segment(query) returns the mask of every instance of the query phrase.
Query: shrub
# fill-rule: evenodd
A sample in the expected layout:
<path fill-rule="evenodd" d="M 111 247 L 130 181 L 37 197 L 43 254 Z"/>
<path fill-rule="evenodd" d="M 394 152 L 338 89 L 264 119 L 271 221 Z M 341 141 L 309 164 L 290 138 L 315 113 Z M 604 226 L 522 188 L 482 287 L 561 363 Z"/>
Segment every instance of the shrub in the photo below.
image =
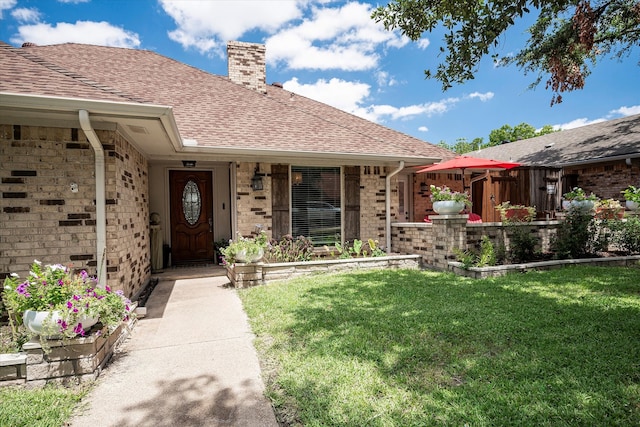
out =
<path fill-rule="evenodd" d="M 314 252 L 313 242 L 307 237 L 301 236 L 294 238 L 290 235 L 285 235 L 279 240 L 272 239 L 267 249 L 265 257 L 268 261 L 277 262 L 292 262 L 309 261 L 313 258 Z"/>
<path fill-rule="evenodd" d="M 634 216 L 630 216 L 624 221 L 616 221 L 611 224 L 612 232 L 612 243 L 616 244 L 621 250 L 629 254 L 636 254 L 640 253 L 640 218 Z"/>
<path fill-rule="evenodd" d="M 535 258 L 537 240 L 536 236 L 532 234 L 529 227 L 519 226 L 510 227 L 511 232 L 508 256 L 510 261 L 518 263 L 529 261 Z"/>
<path fill-rule="evenodd" d="M 464 251 L 463 251 L 458 248 L 453 249 L 454 253 L 464 269 L 467 269 L 471 267 L 483 267 L 496 265 L 497 259 L 493 243 L 489 237 L 485 235 L 482 238 L 479 253 L 469 249 Z"/>
<path fill-rule="evenodd" d="M 551 246 L 556 258 L 560 259 L 573 258 L 580 258 L 593 252 L 594 238 L 592 234 L 594 227 L 592 223 L 594 220 L 593 216 L 580 210 L 572 209 L 567 212 L 564 225 L 558 229 L 557 233 L 552 242 Z"/>
<path fill-rule="evenodd" d="M 339 258 L 362 257 L 378 257 L 386 255 L 385 251 L 379 246 L 378 241 L 371 239 L 364 241 L 355 238 L 353 242 L 346 242 L 344 246 L 337 242 L 336 241 L 335 247 Z"/>

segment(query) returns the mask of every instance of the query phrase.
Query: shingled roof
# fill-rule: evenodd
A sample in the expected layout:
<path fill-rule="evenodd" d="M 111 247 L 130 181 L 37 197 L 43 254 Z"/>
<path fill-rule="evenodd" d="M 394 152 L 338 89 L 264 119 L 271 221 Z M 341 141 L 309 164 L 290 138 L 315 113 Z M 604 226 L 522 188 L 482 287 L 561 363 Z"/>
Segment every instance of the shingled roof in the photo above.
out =
<path fill-rule="evenodd" d="M 268 86 L 266 95 L 244 87 L 231 81 L 226 77 L 211 74 L 151 51 L 78 44 L 66 44 L 15 48 L 0 42 L 0 68 L 4 77 L 0 82 L 0 92 L 171 106 L 181 137 L 197 141 L 198 146 L 219 149 L 239 148 L 306 153 L 320 158 L 328 153 L 350 155 L 373 155 L 398 159 L 405 158 L 419 163 L 453 157 L 450 151 L 326 105 L 275 86 Z"/>
<path fill-rule="evenodd" d="M 595 163 L 610 160 L 640 157 L 640 115 L 635 115 L 614 120 L 602 122 L 553 133 L 533 138 L 508 143 L 476 151 L 469 155 L 492 159 L 517 162 L 530 166 L 562 167 L 577 164 Z"/>

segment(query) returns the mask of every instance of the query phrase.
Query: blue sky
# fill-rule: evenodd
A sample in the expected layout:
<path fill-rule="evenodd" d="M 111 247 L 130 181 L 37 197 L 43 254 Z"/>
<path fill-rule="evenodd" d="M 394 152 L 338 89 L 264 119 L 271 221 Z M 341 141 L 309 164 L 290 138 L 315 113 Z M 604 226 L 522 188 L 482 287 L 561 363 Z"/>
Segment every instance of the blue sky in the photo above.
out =
<path fill-rule="evenodd" d="M 442 93 L 439 81 L 425 80 L 423 70 L 437 65 L 441 34 L 425 34 L 419 42 L 412 42 L 395 32 L 387 32 L 369 17 L 377 2 L 357 2 L 318 0 L 197 1 L 193 0 L 0 0 L 0 40 L 19 47 L 26 40 L 40 45 L 72 42 L 147 49 L 216 74 L 227 75 L 225 47 L 228 40 L 265 43 L 267 47 L 267 83 L 281 82 L 286 89 L 321 101 L 432 143 L 443 141 L 452 144 L 459 138 L 488 140 L 490 131 L 506 124 L 514 126 L 525 121 L 538 129 L 547 124 L 563 129 L 640 113 L 640 86 L 639 47 L 621 62 L 615 59 L 602 59 L 587 80 L 585 89 L 564 95 L 563 103 L 550 107 L 552 93 L 544 89 L 544 82 L 535 89 L 527 89 L 536 75 L 525 76 L 517 67 L 495 67 L 489 58 L 482 62 L 474 80 Z M 501 39 L 498 54 L 505 55 L 516 51 L 525 39 L 523 33 L 533 17 L 527 17 Z"/>

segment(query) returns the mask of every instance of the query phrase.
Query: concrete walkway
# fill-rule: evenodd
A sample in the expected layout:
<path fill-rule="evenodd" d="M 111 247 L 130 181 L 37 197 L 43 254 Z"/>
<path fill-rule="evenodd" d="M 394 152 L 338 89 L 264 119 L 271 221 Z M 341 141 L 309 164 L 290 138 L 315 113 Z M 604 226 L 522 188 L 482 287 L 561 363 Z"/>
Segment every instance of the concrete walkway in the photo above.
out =
<path fill-rule="evenodd" d="M 227 287 L 228 279 L 222 275 L 217 277 L 176 279 L 162 278 L 147 301 L 147 316 L 139 320 L 131 335 L 101 375 L 86 401 L 86 405 L 71 421 L 72 427 L 133 426 L 278 426 L 271 407 L 263 393 L 264 387 L 260 374 L 259 363 L 252 342 L 254 338 L 235 290 Z"/>

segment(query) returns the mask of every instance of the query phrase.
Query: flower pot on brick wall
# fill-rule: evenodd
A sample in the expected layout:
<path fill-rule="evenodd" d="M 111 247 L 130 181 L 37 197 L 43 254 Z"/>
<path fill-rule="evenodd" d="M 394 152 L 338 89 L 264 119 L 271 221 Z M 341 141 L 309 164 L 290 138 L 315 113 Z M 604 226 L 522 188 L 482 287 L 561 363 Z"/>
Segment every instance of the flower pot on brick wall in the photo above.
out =
<path fill-rule="evenodd" d="M 23 323 L 28 330 L 44 338 L 55 338 L 63 336 L 58 332 L 63 320 L 59 311 L 44 311 L 26 310 L 23 315 Z M 85 315 L 81 315 L 76 323 L 72 325 L 68 325 L 68 329 L 79 331 L 80 329 L 87 331 L 99 321 L 98 317 L 90 317 Z"/>
<path fill-rule="evenodd" d="M 461 212 L 465 207 L 465 203 L 451 200 L 452 201 L 437 201 L 433 202 L 433 210 L 437 213 L 441 215 L 446 215 L 457 214 Z"/>
<path fill-rule="evenodd" d="M 626 204 L 626 208 L 633 211 L 637 211 L 640 207 L 640 203 L 634 201 L 628 200 L 624 203 Z"/>

